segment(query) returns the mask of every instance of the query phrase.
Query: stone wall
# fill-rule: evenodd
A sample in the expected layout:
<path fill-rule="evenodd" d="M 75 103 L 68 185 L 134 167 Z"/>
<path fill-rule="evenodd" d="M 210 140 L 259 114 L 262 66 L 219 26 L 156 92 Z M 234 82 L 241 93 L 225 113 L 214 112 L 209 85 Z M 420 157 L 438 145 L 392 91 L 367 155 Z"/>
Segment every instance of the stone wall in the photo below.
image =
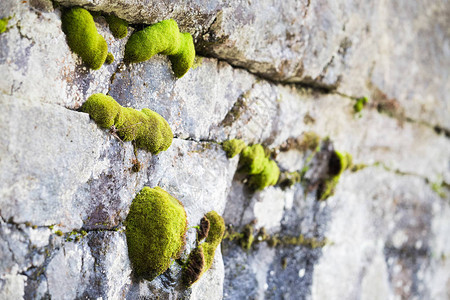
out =
<path fill-rule="evenodd" d="M 45 0 L 3 0 L 0 4 L 0 18 L 11 17 L 5 32 L 0 35 L 0 299 L 157 299 L 415 299 L 450 299 L 450 20 L 450 6 L 447 0 L 394 1 L 310 0 L 290 1 L 260 0 L 244 1 L 60 0 L 53 2 Z M 190 227 L 197 225 L 206 212 L 214 210 L 223 215 L 229 231 L 241 232 L 245 228 L 279 237 L 301 235 L 311 243 L 275 245 L 258 239 L 246 250 L 236 240 L 225 239 L 216 254 L 212 268 L 188 290 L 180 284 L 181 267 L 175 262 L 167 272 L 152 281 L 138 280 L 132 274 L 123 224 L 134 196 L 145 186 L 160 186 L 184 203 Z M 197 55 L 195 67 L 179 80 L 173 75 L 168 58 L 160 55 L 140 64 L 123 64 L 123 54 L 127 39 L 114 39 L 102 15 L 95 16 L 96 25 L 116 61 L 95 71 L 86 68 L 79 57 L 71 52 L 61 28 L 61 9 L 78 4 L 93 12 L 113 13 L 130 22 L 129 32 L 170 17 L 194 37 Z M 171 148 L 155 156 L 141 149 L 135 152 L 131 143 L 118 141 L 108 130 L 100 129 L 79 107 L 93 93 L 108 93 L 124 106 L 153 109 L 168 121 L 175 135 Z M 261 143 L 270 151 L 283 173 L 304 170 L 303 181 L 287 187 L 278 185 L 253 193 L 245 186 L 245 176 L 237 172 L 239 157 L 228 159 L 219 143 L 237 137 L 248 143 Z M 317 186 L 335 149 L 353 155 L 353 166 L 342 174 L 333 195 L 324 201 L 317 201 Z M 313 133 L 321 138 L 319 152 L 291 143 Z M 195 230 L 189 229 L 184 259 L 195 245 Z M 370 100 L 361 112 L 355 112 L 354 105 L 361 96 Z M 132 170 L 137 159 L 142 167 L 137 173 Z M 317 247 L 312 241 L 328 241 Z"/>

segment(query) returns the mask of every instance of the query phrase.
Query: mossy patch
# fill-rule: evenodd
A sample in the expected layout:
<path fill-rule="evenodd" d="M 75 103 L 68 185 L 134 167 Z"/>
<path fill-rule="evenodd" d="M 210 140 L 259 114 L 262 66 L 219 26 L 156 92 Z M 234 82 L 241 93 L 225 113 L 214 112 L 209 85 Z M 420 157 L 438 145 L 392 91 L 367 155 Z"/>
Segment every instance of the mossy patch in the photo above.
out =
<path fill-rule="evenodd" d="M 183 77 L 192 66 L 194 62 L 195 56 L 195 49 L 192 37 L 190 33 L 180 33 L 181 45 L 178 52 L 174 55 L 170 55 L 169 58 L 172 64 L 172 69 L 176 77 L 180 78 Z"/>
<path fill-rule="evenodd" d="M 260 228 L 257 233 L 253 223 L 249 223 L 244 226 L 240 233 L 231 228 L 227 229 L 224 235 L 223 240 L 236 241 L 243 250 L 248 251 L 252 249 L 252 245 L 258 244 L 264 242 L 266 242 L 268 246 L 272 247 L 283 246 L 283 247 L 290 246 L 303 246 L 314 249 L 316 248 L 323 247 L 330 242 L 325 238 L 321 239 L 313 237 L 308 238 L 301 234 L 293 236 L 289 235 L 281 235 L 277 233 L 271 235 L 267 233 L 264 227 Z"/>
<path fill-rule="evenodd" d="M 166 271 L 174 260 L 180 257 L 185 245 L 185 236 L 187 228 L 187 224 L 186 213 L 182 204 L 168 193 L 159 187 L 152 188 L 144 187 L 136 196 L 131 205 L 130 210 L 125 222 L 129 258 L 132 264 L 133 270 L 136 276 L 151 280 Z"/>
<path fill-rule="evenodd" d="M 273 186 L 273 185 L 277 184 L 280 175 L 280 171 L 275 161 L 266 158 L 263 164 L 263 169 L 260 173 L 252 175 L 249 180 L 249 185 L 253 188 L 257 190 L 261 190 L 269 186 Z"/>
<path fill-rule="evenodd" d="M 365 106 L 369 101 L 367 97 L 363 97 L 356 99 L 356 102 L 353 107 L 355 112 L 356 113 L 360 112 Z"/>
<path fill-rule="evenodd" d="M 8 24 L 10 19 L 12 18 L 10 17 L 6 18 L 4 18 L 0 19 L 0 34 L 5 32 L 7 29 Z"/>
<path fill-rule="evenodd" d="M 242 150 L 240 160 L 241 170 L 246 173 L 251 174 L 257 174 L 263 171 L 264 167 L 264 163 L 266 160 L 266 155 L 263 147 L 259 143 L 254 145 L 248 146 Z"/>
<path fill-rule="evenodd" d="M 275 161 L 269 159 L 270 151 L 266 151 L 262 145 L 258 144 L 255 144 L 250 146 L 246 146 L 241 152 L 239 164 L 240 165 L 239 170 L 249 175 L 248 181 L 249 187 L 255 190 L 261 190 L 269 186 L 277 184 L 280 175 L 280 171 Z"/>
<path fill-rule="evenodd" d="M 209 221 L 209 229 L 205 241 L 194 249 L 190 254 L 186 266 L 183 270 L 183 281 L 186 286 L 190 286 L 194 283 L 201 277 L 203 273 L 211 268 L 214 258 L 216 249 L 222 240 L 225 230 L 225 226 L 223 218 L 215 211 L 210 211 L 203 217 Z"/>
<path fill-rule="evenodd" d="M 128 33 L 128 22 L 112 14 L 108 14 L 110 15 L 105 15 L 105 19 L 107 22 L 109 26 L 111 32 L 115 38 L 121 39 L 125 37 Z"/>
<path fill-rule="evenodd" d="M 228 140 L 223 143 L 222 146 L 223 149 L 226 153 L 228 158 L 231 158 L 235 156 L 240 153 L 246 147 L 246 143 L 242 140 L 238 139 L 231 139 L 233 140 Z"/>
<path fill-rule="evenodd" d="M 115 59 L 113 54 L 109 52 L 108 52 L 106 57 L 105 64 L 111 64 L 113 63 Z"/>
<path fill-rule="evenodd" d="M 339 181 L 340 176 L 345 169 L 352 167 L 352 157 L 349 153 L 345 153 L 334 151 L 331 154 L 328 167 L 329 173 L 328 178 L 322 182 L 319 186 L 317 190 L 317 198 L 320 200 L 324 200 L 333 195 L 336 187 Z"/>
<path fill-rule="evenodd" d="M 165 119 L 155 112 L 145 108 L 140 111 L 127 107 L 123 107 L 111 97 L 100 93 L 90 96 L 88 99 L 81 107 L 81 111 L 88 113 L 93 120 L 102 128 L 111 128 L 113 125 L 119 137 L 124 141 L 134 141 L 137 147 L 148 151 L 154 154 L 167 150 L 171 144 L 173 139 L 173 134 L 169 125 Z"/>
<path fill-rule="evenodd" d="M 100 68 L 104 64 L 107 54 L 107 44 L 105 40 L 97 31 L 92 15 L 86 10 L 79 7 L 64 10 L 62 14 L 62 29 L 66 35 L 67 42 L 72 51 L 79 55 L 87 66 L 95 70 Z"/>
<path fill-rule="evenodd" d="M 188 33 L 180 33 L 177 23 L 173 19 L 169 19 L 157 23 L 136 32 L 131 35 L 125 47 L 125 61 L 133 63 L 142 62 L 148 60 L 156 54 L 168 55 L 172 63 L 172 68 L 176 77 L 180 78 L 192 67 L 195 57 L 195 49 L 192 36 Z"/>

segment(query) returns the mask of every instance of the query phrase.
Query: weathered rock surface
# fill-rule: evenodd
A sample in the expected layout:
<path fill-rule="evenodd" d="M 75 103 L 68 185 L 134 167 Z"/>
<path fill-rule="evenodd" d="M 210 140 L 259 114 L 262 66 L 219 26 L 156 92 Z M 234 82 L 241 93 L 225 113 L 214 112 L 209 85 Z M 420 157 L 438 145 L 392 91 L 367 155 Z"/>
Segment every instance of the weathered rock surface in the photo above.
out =
<path fill-rule="evenodd" d="M 0 35 L 0 258 L 0 299 L 138 299 L 175 299 L 326 299 L 450 299 L 450 220 L 450 139 L 444 134 L 450 127 L 448 94 L 450 61 L 448 23 L 449 6 L 445 0 L 385 3 L 357 3 L 353 1 L 193 1 L 155 1 L 63 0 L 62 5 L 81 5 L 94 11 L 111 12 L 133 23 L 129 32 L 163 19 L 175 18 L 183 30 L 193 33 L 197 48 L 205 57 L 181 79 L 174 78 L 168 58 L 158 55 L 146 62 L 130 65 L 122 63 L 126 39 L 115 40 L 102 16 L 94 17 L 100 34 L 104 36 L 116 61 L 95 71 L 86 68 L 79 57 L 70 51 L 61 28 L 61 10 L 45 0 L 22 1 L 8 0 L 0 3 L 0 18 L 12 16 L 6 31 Z M 238 232 L 247 224 L 272 236 L 300 236 L 313 241 L 329 240 L 325 247 L 268 243 L 257 239 L 247 251 L 235 241 L 224 240 L 211 268 L 188 290 L 180 283 L 181 266 L 175 262 L 169 270 L 151 282 L 135 279 L 128 257 L 124 223 L 133 197 L 145 186 L 160 186 L 184 203 L 190 228 L 197 225 L 204 214 L 214 209 Z M 109 130 L 103 130 L 78 109 L 91 93 L 110 93 L 122 106 L 153 109 L 169 122 L 175 137 L 169 150 L 154 156 L 114 137 Z M 228 160 L 219 143 L 231 138 L 240 138 L 249 143 L 264 143 L 283 172 L 305 171 L 302 182 L 289 187 L 274 186 L 254 193 L 247 188 L 245 176 L 238 171 L 239 156 Z M 333 196 L 324 201 L 317 201 L 317 187 L 325 174 L 332 149 L 351 153 L 355 167 L 343 172 Z M 320 153 L 297 146 L 287 146 L 290 139 L 298 139 L 312 132 L 322 139 Z M 359 113 L 354 112 L 355 99 L 346 96 L 369 96 L 371 102 Z M 195 228 L 188 229 L 184 260 L 196 244 Z"/>

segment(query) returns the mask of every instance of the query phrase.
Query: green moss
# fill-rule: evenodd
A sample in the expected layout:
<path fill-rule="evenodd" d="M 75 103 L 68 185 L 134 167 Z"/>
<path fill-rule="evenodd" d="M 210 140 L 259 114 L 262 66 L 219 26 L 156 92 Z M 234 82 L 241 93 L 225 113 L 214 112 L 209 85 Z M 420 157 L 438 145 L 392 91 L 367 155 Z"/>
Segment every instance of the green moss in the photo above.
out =
<path fill-rule="evenodd" d="M 249 180 L 249 185 L 253 188 L 257 190 L 261 190 L 269 186 L 275 185 L 278 181 L 280 175 L 280 171 L 275 161 L 266 158 L 263 164 L 263 169 L 260 173 L 252 175 Z"/>
<path fill-rule="evenodd" d="M 250 250 L 253 244 L 257 244 L 262 242 L 266 242 L 268 246 L 272 247 L 283 246 L 303 246 L 308 247 L 314 249 L 314 248 L 323 247 L 330 242 L 325 238 L 320 240 L 314 237 L 310 238 L 306 238 L 302 233 L 297 236 L 293 236 L 287 235 L 281 236 L 277 233 L 272 235 L 267 234 L 264 228 L 261 228 L 255 238 L 254 234 L 255 230 L 254 225 L 251 223 L 244 226 L 241 233 L 235 231 L 231 229 L 227 230 L 223 238 L 231 241 L 236 240 L 241 247 L 245 250 Z"/>
<path fill-rule="evenodd" d="M 356 102 L 353 107 L 355 112 L 357 113 L 360 112 L 369 101 L 367 97 L 361 97 L 356 100 Z"/>
<path fill-rule="evenodd" d="M 176 77 L 180 78 L 185 75 L 192 66 L 194 62 L 195 56 L 195 49 L 192 36 L 188 33 L 180 33 L 181 46 L 179 50 L 176 54 L 168 56 L 172 64 L 172 68 L 174 73 Z"/>
<path fill-rule="evenodd" d="M 240 153 L 246 146 L 245 142 L 243 140 L 237 139 L 231 139 L 233 140 L 228 140 L 223 143 L 222 146 L 223 150 L 226 152 L 227 156 L 227 157 L 231 158 Z"/>
<path fill-rule="evenodd" d="M 105 64 L 111 64 L 113 63 L 115 59 L 113 54 L 109 52 L 108 52 L 106 57 Z"/>
<path fill-rule="evenodd" d="M 174 73 L 178 78 L 182 77 L 192 66 L 195 58 L 195 50 L 192 37 L 189 33 L 180 33 L 177 23 L 174 20 L 168 19 L 152 25 L 140 31 L 133 33 L 130 37 L 125 47 L 125 54 L 124 59 L 129 62 L 134 63 L 146 61 L 156 54 L 169 55 Z"/>
<path fill-rule="evenodd" d="M 186 214 L 182 204 L 168 193 L 159 187 L 152 188 L 144 187 L 133 200 L 125 223 L 129 257 L 133 267 L 134 272 L 136 276 L 151 280 L 166 271 L 174 260 L 180 257 L 185 245 L 185 237 L 187 226 Z"/>
<path fill-rule="evenodd" d="M 183 271 L 183 280 L 186 285 L 189 286 L 196 282 L 201 276 L 205 272 L 211 267 L 214 260 L 215 252 L 216 249 L 222 240 L 225 230 L 225 226 L 223 218 L 214 211 L 210 211 L 203 217 L 208 220 L 209 230 L 206 237 L 205 242 L 201 244 L 190 253 L 186 267 Z"/>
<path fill-rule="evenodd" d="M 240 246 L 245 250 L 250 250 L 253 243 L 255 239 L 254 234 L 254 227 L 250 224 L 246 224 L 248 225 L 245 225 L 242 231 L 242 237 L 239 242 Z"/>
<path fill-rule="evenodd" d="M 7 29 L 7 27 L 9 20 L 12 18 L 10 17 L 6 18 L 4 18 L 0 19 L 0 34 L 5 32 Z"/>
<path fill-rule="evenodd" d="M 266 161 L 266 157 L 264 149 L 259 143 L 254 145 L 245 147 L 241 152 L 240 163 L 242 171 L 251 174 L 257 174 L 262 172 L 264 168 L 264 164 Z"/>
<path fill-rule="evenodd" d="M 327 179 L 319 185 L 317 192 L 317 198 L 320 200 L 324 200 L 334 194 L 335 187 L 336 187 L 339 181 L 340 176 L 346 168 L 352 168 L 352 158 L 351 154 L 334 151 L 331 155 L 329 162 L 329 175 Z"/>
<path fill-rule="evenodd" d="M 79 55 L 87 66 L 95 70 L 100 68 L 105 61 L 107 54 L 107 44 L 105 40 L 97 31 L 92 15 L 86 10 L 80 7 L 76 7 L 64 11 L 62 15 L 62 29 L 66 35 L 68 44 L 72 51 Z"/>
<path fill-rule="evenodd" d="M 204 216 L 209 220 L 210 228 L 207 236 L 204 243 L 200 245 L 204 251 L 206 263 L 206 267 L 205 271 L 209 269 L 213 262 L 216 249 L 222 240 L 224 234 L 225 228 L 225 224 L 223 219 L 216 211 L 211 211 Z"/>
<path fill-rule="evenodd" d="M 62 236 L 63 234 L 64 233 L 60 230 L 55 231 L 55 234 L 58 236 Z"/>
<path fill-rule="evenodd" d="M 106 15 L 105 18 L 114 37 L 120 39 L 125 38 L 128 33 L 128 22 L 124 20 L 119 18 L 116 16 L 112 14 L 108 15 Z"/>
<path fill-rule="evenodd" d="M 140 112 L 132 108 L 124 107 L 120 106 L 112 97 L 99 93 L 91 96 L 88 99 L 81 107 L 81 111 L 88 113 L 93 120 L 102 128 L 110 128 L 114 125 L 118 135 L 123 141 L 135 141 L 137 147 L 141 148 L 155 154 L 168 149 L 172 142 L 173 134 L 166 120 L 158 114 L 148 109 L 142 109 Z"/>

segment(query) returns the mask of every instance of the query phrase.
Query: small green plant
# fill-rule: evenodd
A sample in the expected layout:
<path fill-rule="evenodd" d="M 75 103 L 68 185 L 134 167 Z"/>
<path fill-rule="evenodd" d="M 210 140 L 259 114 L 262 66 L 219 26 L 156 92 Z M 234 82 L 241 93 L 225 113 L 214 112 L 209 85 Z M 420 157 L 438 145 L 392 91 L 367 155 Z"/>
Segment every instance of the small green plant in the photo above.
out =
<path fill-rule="evenodd" d="M 114 134 L 117 134 L 120 139 L 124 141 L 134 141 L 137 147 L 141 148 L 155 154 L 168 149 L 172 142 L 173 138 L 173 134 L 169 125 L 165 119 L 154 111 L 145 108 L 140 111 L 127 107 L 123 107 L 111 97 L 100 93 L 90 96 L 86 102 L 81 106 L 81 111 L 88 113 L 93 120 L 102 128 L 111 128 Z"/>
<path fill-rule="evenodd" d="M 226 153 L 228 158 L 231 158 L 242 152 L 241 151 L 247 146 L 243 140 L 237 139 L 231 139 L 233 140 L 228 140 L 223 143 L 222 146 L 223 149 Z"/>
<path fill-rule="evenodd" d="M 176 77 L 180 78 L 192 67 L 195 57 L 195 50 L 192 36 L 188 33 L 180 33 L 177 23 L 174 20 L 170 19 L 152 25 L 140 31 L 133 33 L 130 37 L 125 47 L 125 53 L 124 60 L 133 63 L 146 61 L 156 54 L 168 55 L 172 63 L 172 68 Z"/>
<path fill-rule="evenodd" d="M 119 18 L 113 14 L 109 14 L 104 16 L 114 37 L 120 39 L 125 38 L 128 33 L 128 22 L 124 20 Z"/>
<path fill-rule="evenodd" d="M 181 202 L 159 187 L 152 188 L 144 187 L 136 196 L 132 202 L 129 213 L 125 221 L 126 229 L 126 236 L 129 256 L 135 275 L 151 281 L 157 276 L 166 271 L 174 260 L 179 258 L 185 246 L 185 238 L 187 227 L 186 213 Z"/>
<path fill-rule="evenodd" d="M 0 19 L 0 34 L 5 32 L 7 29 L 7 27 L 9 20 L 12 18 L 10 17 L 6 18 L 4 18 Z"/>
<path fill-rule="evenodd" d="M 209 228 L 205 241 L 199 245 L 190 253 L 186 266 L 183 270 L 183 282 L 188 286 L 190 286 L 198 280 L 212 265 L 214 258 L 216 249 L 222 240 L 225 230 L 225 226 L 223 218 L 215 211 L 210 211 L 203 217 L 208 220 Z"/>
<path fill-rule="evenodd" d="M 100 68 L 105 62 L 107 54 L 107 44 L 105 40 L 97 31 L 92 15 L 86 10 L 79 7 L 64 10 L 62 16 L 62 29 L 66 35 L 67 42 L 72 51 L 79 55 L 87 66 L 95 70 Z"/>
<path fill-rule="evenodd" d="M 355 112 L 356 113 L 360 112 L 365 106 L 369 101 L 367 97 L 363 97 L 356 99 L 356 102 L 353 107 Z"/>

